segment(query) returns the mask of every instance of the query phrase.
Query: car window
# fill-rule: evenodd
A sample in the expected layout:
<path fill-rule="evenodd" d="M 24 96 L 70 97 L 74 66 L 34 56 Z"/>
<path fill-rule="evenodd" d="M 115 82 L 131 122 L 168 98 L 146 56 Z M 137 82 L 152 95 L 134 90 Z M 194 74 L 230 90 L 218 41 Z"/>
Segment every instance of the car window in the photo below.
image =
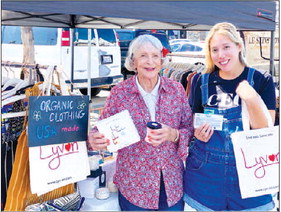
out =
<path fill-rule="evenodd" d="M 55 45 L 57 44 L 57 40 L 58 32 L 57 28 L 49 28 L 37 27 L 33 27 L 32 30 L 33 30 L 34 40 L 34 45 Z"/>
<path fill-rule="evenodd" d="M 102 46 L 115 46 L 116 44 L 116 39 L 114 31 L 111 29 L 97 29 L 98 34 L 99 38 L 99 45 Z"/>
<path fill-rule="evenodd" d="M 130 41 L 134 39 L 134 32 L 132 31 L 133 32 L 118 31 L 117 34 L 118 32 L 119 40 L 122 41 Z"/>
<path fill-rule="evenodd" d="M 86 28 L 75 28 L 74 31 L 74 41 L 76 45 L 84 45 L 88 43 L 88 29 Z M 95 44 L 95 36 L 93 28 L 91 31 L 91 36 L 94 46 Z"/>
<path fill-rule="evenodd" d="M 204 49 L 200 47 L 198 47 L 200 46 L 195 46 L 195 51 L 202 51 Z"/>
<path fill-rule="evenodd" d="M 156 33 L 151 33 L 150 31 L 146 30 L 137 30 L 136 32 L 136 36 L 147 34 L 153 35 L 154 36 L 158 38 L 161 42 L 163 46 L 171 52 L 171 48 L 167 37 L 166 34 L 165 35 L 163 31 Z"/>
<path fill-rule="evenodd" d="M 22 44 L 21 37 L 21 31 L 20 27 L 14 26 L 2 26 L 1 43 L 6 44 Z"/>
<path fill-rule="evenodd" d="M 180 50 L 181 52 L 190 51 L 200 51 L 203 49 L 201 47 L 190 44 L 183 44 Z"/>
<path fill-rule="evenodd" d="M 57 43 L 57 36 L 58 36 L 57 32 L 57 28 L 34 27 L 33 27 L 32 28 L 34 40 L 34 45 L 56 45 Z M 4 44 L 22 44 L 21 35 L 21 28 L 18 26 L 2 26 L 2 38 L 1 42 Z"/>
<path fill-rule="evenodd" d="M 158 38 L 161 42 L 164 47 L 170 51 L 170 49 L 171 51 L 170 46 L 168 42 L 167 36 L 163 34 L 157 34 L 156 33 L 152 34 L 152 35 Z"/>
<path fill-rule="evenodd" d="M 172 45 L 171 46 L 172 52 L 176 52 L 180 50 L 181 45 L 179 44 L 174 44 Z"/>

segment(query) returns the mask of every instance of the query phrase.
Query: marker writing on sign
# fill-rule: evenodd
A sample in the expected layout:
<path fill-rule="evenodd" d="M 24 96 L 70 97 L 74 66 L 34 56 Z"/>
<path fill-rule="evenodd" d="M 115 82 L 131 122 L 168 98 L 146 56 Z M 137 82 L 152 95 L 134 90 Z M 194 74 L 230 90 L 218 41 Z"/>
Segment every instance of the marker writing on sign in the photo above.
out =
<path fill-rule="evenodd" d="M 251 169 L 255 168 L 254 174 L 256 178 L 263 178 L 266 174 L 266 167 L 271 166 L 277 164 L 279 164 L 279 152 L 275 154 L 273 154 L 257 157 L 254 158 L 254 163 L 252 164 L 251 165 L 249 161 L 250 155 L 246 156 L 242 148 L 240 149 L 243 157 L 244 165 L 246 169 Z"/>
<path fill-rule="evenodd" d="M 42 101 L 40 105 L 40 110 L 45 112 L 56 111 L 67 110 L 71 110 L 75 107 L 73 107 L 73 102 L 72 100 L 62 101 L 50 100 L 46 100 L 48 101 Z"/>
<path fill-rule="evenodd" d="M 40 126 L 37 126 L 36 131 L 36 135 L 38 139 L 47 139 L 53 136 L 56 136 L 57 134 L 57 132 L 54 126 L 48 125 L 44 125 Z"/>
<path fill-rule="evenodd" d="M 52 146 L 52 149 L 48 148 L 49 151 L 47 153 L 47 149 L 43 147 L 43 149 L 40 145 L 40 159 L 43 160 L 50 160 L 48 164 L 49 169 L 53 170 L 58 169 L 61 163 L 61 158 L 68 155 L 78 153 L 79 151 L 78 143 L 77 142 L 73 142 L 71 143 L 63 144 L 55 146 Z"/>

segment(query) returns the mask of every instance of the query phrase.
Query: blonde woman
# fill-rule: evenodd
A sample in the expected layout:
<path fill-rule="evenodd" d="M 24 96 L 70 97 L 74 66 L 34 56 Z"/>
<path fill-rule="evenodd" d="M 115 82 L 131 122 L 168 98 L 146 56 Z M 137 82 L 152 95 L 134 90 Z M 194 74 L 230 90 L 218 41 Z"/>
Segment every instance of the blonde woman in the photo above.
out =
<path fill-rule="evenodd" d="M 240 192 L 232 142 L 230 136 L 231 133 L 243 130 L 241 115 L 241 100 L 245 101 L 249 115 L 251 129 L 267 127 L 267 120 L 260 105 L 257 103 L 260 95 L 272 116 L 273 124 L 275 115 L 275 91 L 272 77 L 247 66 L 245 59 L 245 51 L 242 39 L 234 26 L 229 23 L 217 23 L 210 31 L 206 41 L 206 62 L 207 70 L 199 79 L 195 89 L 195 97 L 192 108 L 193 113 L 209 113 L 222 115 L 224 119 L 222 131 L 212 130 L 209 124 L 206 123 L 195 129 L 195 140 L 190 146 L 189 155 L 186 161 L 186 170 L 184 178 L 185 192 L 184 200 L 191 207 L 199 211 L 238 211 L 242 210 L 251 211 L 270 211 L 274 206 L 271 195 L 267 195 L 251 198 L 242 199 Z"/>

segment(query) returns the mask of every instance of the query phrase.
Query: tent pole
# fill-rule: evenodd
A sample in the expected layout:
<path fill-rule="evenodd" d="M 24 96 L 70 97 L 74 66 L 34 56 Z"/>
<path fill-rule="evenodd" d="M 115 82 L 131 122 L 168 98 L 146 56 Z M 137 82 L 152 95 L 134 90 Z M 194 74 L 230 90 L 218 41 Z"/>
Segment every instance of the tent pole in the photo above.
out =
<path fill-rule="evenodd" d="M 270 47 L 270 73 L 274 78 L 275 74 L 274 59 L 274 44 L 275 38 L 274 34 L 275 35 L 274 31 L 271 31 Z"/>
<path fill-rule="evenodd" d="M 88 81 L 87 93 L 89 96 L 89 100 L 91 103 L 91 41 L 92 33 L 92 29 L 88 29 L 88 50 L 87 65 Z"/>
<path fill-rule="evenodd" d="M 71 71 L 71 92 L 73 91 L 74 75 L 74 29 L 72 28 L 70 28 L 70 51 L 71 51 L 70 55 L 71 67 L 70 65 Z"/>

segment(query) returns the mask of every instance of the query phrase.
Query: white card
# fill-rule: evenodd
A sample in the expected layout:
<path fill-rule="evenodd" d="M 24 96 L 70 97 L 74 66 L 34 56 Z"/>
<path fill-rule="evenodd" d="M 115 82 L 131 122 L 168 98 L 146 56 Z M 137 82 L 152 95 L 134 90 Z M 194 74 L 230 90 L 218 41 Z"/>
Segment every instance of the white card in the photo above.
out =
<path fill-rule="evenodd" d="M 223 120 L 223 115 L 212 114 L 196 113 L 195 112 L 194 119 L 194 128 L 197 128 L 201 126 L 202 124 L 207 123 L 210 125 L 213 130 L 217 130 L 220 131 L 222 130 Z"/>
<path fill-rule="evenodd" d="M 105 119 L 101 120 L 96 123 L 96 125 L 100 133 L 104 134 L 106 138 L 110 140 L 110 145 L 107 147 L 108 151 L 112 152 L 116 152 L 120 149 L 137 142 L 140 141 L 140 137 L 131 117 L 128 110 L 125 110 Z"/>

